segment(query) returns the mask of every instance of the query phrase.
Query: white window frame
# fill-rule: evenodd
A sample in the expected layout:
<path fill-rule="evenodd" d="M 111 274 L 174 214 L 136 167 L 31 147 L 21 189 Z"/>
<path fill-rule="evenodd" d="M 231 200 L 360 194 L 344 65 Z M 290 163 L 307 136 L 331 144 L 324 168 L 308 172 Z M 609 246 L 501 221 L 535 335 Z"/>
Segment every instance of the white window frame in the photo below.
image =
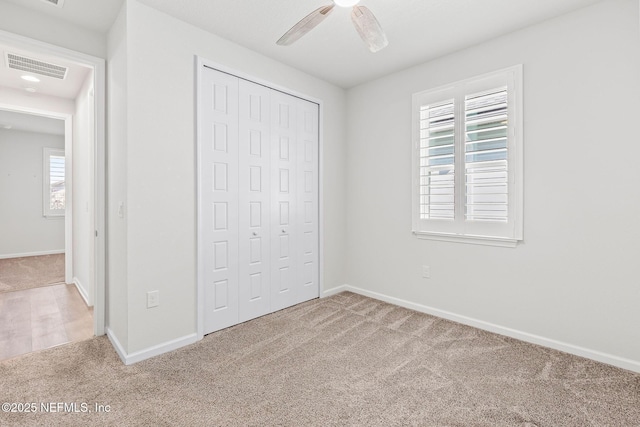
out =
<path fill-rule="evenodd" d="M 434 240 L 498 246 L 515 247 L 523 238 L 523 94 L 522 65 L 517 65 L 512 67 L 413 94 L 412 101 L 412 232 L 419 238 Z M 506 87 L 508 96 L 508 137 L 507 144 L 508 158 L 508 219 L 506 223 L 495 223 L 475 221 L 466 221 L 464 217 L 465 202 L 464 161 L 464 97 L 501 87 Z M 430 105 L 453 99 L 455 103 L 455 214 L 454 220 L 420 219 L 420 106 Z"/>
<path fill-rule="evenodd" d="M 51 156 L 56 156 L 65 158 L 65 150 L 45 147 L 43 150 L 43 195 L 43 216 L 47 218 L 63 218 L 65 215 L 66 205 L 66 193 L 65 195 L 65 208 L 59 209 L 51 209 L 50 204 L 50 160 Z M 67 166 L 65 161 L 65 194 L 66 192 L 66 188 Z"/>

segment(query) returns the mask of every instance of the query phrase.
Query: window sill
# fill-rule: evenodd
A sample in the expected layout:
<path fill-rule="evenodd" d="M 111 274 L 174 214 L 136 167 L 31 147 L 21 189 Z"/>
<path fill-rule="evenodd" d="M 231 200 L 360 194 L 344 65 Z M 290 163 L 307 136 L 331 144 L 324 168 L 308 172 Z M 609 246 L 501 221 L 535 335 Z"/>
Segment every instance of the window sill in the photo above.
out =
<path fill-rule="evenodd" d="M 516 247 L 520 240 L 516 239 L 497 237 L 486 236 L 464 235 L 445 233 L 418 231 L 413 231 L 413 234 L 420 239 L 459 243 L 472 244 L 502 247 Z"/>

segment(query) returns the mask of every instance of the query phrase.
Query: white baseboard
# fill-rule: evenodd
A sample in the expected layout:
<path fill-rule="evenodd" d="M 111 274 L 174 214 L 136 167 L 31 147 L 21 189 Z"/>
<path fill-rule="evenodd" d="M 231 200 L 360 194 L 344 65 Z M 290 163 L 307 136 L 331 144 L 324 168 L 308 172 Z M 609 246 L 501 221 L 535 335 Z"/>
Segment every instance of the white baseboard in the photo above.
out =
<path fill-rule="evenodd" d="M 344 291 L 348 291 L 410 309 L 463 324 L 523 341 L 539 345 L 611 365 L 635 372 L 640 373 L 640 361 L 633 360 L 555 340 L 487 322 L 412 302 L 348 285 L 345 285 L 328 290 L 323 293 L 323 298 Z"/>
<path fill-rule="evenodd" d="M 332 296 L 344 291 L 347 291 L 348 286 L 346 285 L 342 285 L 331 289 L 325 290 L 324 290 L 320 296 L 320 298 L 323 298 Z"/>
<path fill-rule="evenodd" d="M 142 350 L 129 354 L 128 355 L 117 338 L 109 328 L 106 328 L 107 335 L 120 358 L 126 366 L 169 352 L 194 343 L 198 341 L 196 333 L 190 334 L 177 339 L 173 340 Z"/>
<path fill-rule="evenodd" d="M 5 259 L 25 257 L 36 256 L 48 255 L 55 254 L 60 254 L 65 253 L 65 249 L 61 249 L 57 250 L 41 251 L 24 253 L 8 254 L 0 254 L 0 259 Z"/>
<path fill-rule="evenodd" d="M 85 303 L 90 308 L 93 304 L 90 303 L 89 299 L 88 294 L 85 287 L 81 284 L 80 280 L 76 277 L 73 278 L 73 283 L 83 299 Z"/>
<path fill-rule="evenodd" d="M 107 327 L 106 329 L 105 327 L 107 337 L 111 343 L 122 362 L 126 365 L 126 352 L 120 342 L 115 335 L 111 329 Z"/>

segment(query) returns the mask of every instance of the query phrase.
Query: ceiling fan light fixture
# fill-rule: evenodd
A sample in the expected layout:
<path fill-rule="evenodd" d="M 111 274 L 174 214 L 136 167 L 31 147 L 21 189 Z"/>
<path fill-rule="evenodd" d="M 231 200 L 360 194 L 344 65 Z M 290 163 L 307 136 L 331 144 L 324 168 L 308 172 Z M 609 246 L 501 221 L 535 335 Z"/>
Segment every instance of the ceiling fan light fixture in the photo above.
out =
<path fill-rule="evenodd" d="M 275 44 L 282 46 L 289 46 L 320 24 L 333 10 L 337 6 L 346 8 L 351 7 L 351 19 L 356 30 L 371 52 L 375 53 L 382 49 L 388 45 L 388 41 L 379 23 L 371 11 L 366 6 L 358 6 L 359 0 L 333 0 L 332 4 L 325 6 L 321 6 L 306 16 L 286 32 Z"/>
<path fill-rule="evenodd" d="M 352 7 L 358 4 L 360 0 L 333 0 L 336 5 L 342 7 Z"/>

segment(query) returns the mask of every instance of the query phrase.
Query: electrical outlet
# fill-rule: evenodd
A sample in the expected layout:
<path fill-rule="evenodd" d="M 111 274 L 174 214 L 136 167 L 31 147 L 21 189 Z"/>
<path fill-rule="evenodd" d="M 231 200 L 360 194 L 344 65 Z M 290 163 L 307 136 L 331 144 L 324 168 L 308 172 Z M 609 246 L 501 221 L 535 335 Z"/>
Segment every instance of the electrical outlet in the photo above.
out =
<path fill-rule="evenodd" d="M 151 291 L 147 292 L 147 308 L 151 308 L 159 306 L 159 292 L 160 291 L 156 290 L 155 291 Z"/>
<path fill-rule="evenodd" d="M 430 270 L 430 266 L 424 266 L 423 264 L 422 269 L 422 277 L 428 279 L 432 278 L 431 277 Z"/>

